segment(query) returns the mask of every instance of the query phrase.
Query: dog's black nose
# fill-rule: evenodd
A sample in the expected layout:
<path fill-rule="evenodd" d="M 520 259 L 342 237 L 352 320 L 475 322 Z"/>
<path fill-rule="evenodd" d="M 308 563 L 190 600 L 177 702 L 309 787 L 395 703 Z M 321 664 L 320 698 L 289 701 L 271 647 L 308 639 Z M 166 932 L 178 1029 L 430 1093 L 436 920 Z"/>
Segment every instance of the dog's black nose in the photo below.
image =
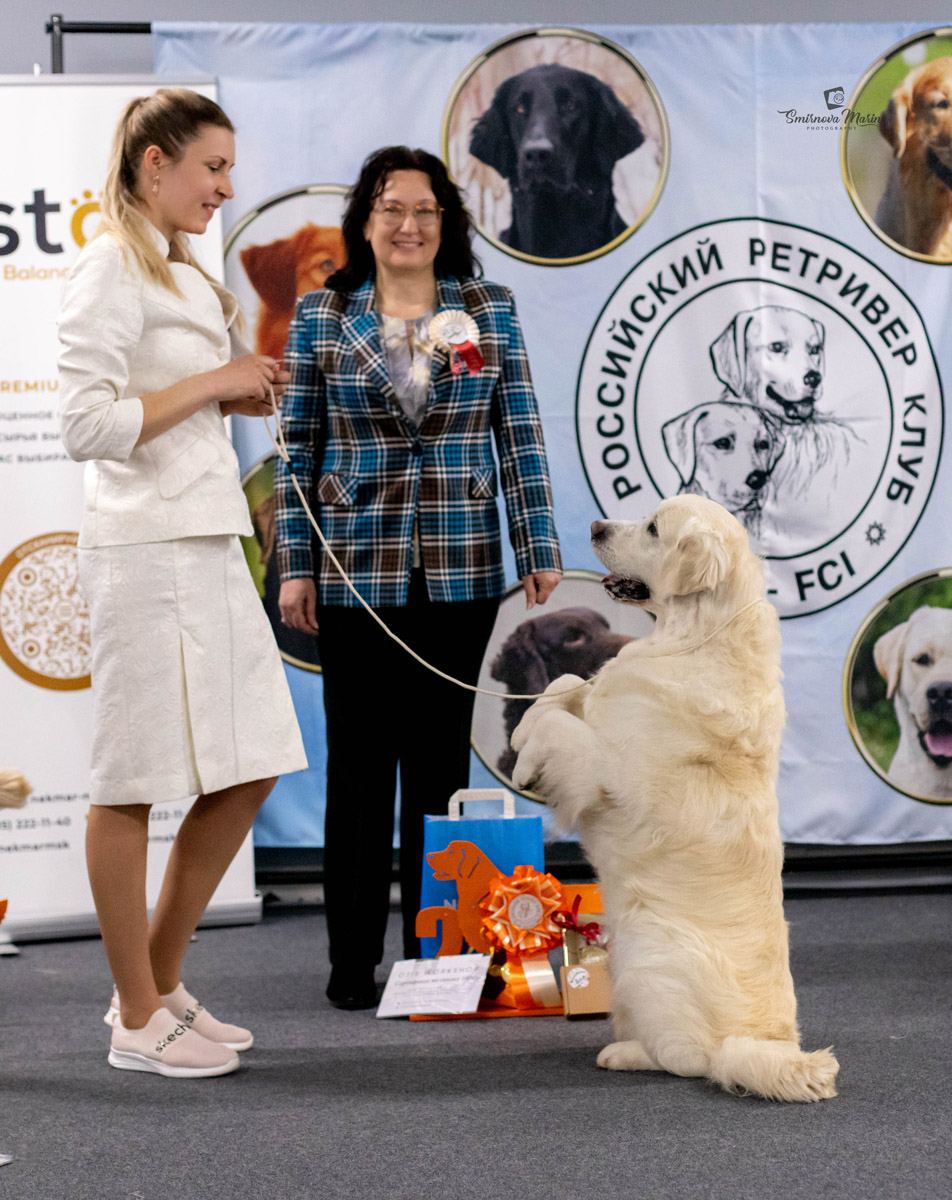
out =
<path fill-rule="evenodd" d="M 928 704 L 933 711 L 940 712 L 947 712 L 952 711 L 952 681 L 937 681 L 929 686 L 926 693 Z"/>
<path fill-rule="evenodd" d="M 746 478 L 746 483 L 748 487 L 755 491 L 760 489 L 766 484 L 768 477 L 767 472 L 760 470 L 754 470 Z"/>
<path fill-rule="evenodd" d="M 602 539 L 607 534 L 607 523 L 597 520 L 596 520 L 591 523 L 591 536 L 593 541 Z"/>
<path fill-rule="evenodd" d="M 820 373 L 814 370 L 810 370 L 804 374 L 804 383 L 809 389 L 814 389 L 819 386 L 822 380 Z"/>
<path fill-rule="evenodd" d="M 539 168 L 547 166 L 554 157 L 554 145 L 548 138 L 540 137 L 523 143 L 522 152 L 523 161 L 527 166 Z"/>

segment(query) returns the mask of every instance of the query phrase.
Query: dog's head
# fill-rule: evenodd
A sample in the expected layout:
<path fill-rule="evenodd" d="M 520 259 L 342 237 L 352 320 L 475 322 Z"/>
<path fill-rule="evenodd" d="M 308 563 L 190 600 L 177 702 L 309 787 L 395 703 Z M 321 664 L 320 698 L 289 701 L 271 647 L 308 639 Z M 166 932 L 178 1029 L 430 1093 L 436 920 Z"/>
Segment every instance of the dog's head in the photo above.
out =
<path fill-rule="evenodd" d="M 605 581 L 606 590 L 617 600 L 638 605 L 659 616 L 673 599 L 701 594 L 723 600 L 728 607 L 732 581 L 742 563 L 760 565 L 749 548 L 748 537 L 742 525 L 722 506 L 702 496 L 685 495 L 662 501 L 657 510 L 643 522 L 595 521 L 592 525 L 592 545 L 598 557 L 611 573 Z"/>
<path fill-rule="evenodd" d="M 888 142 L 897 160 L 908 154 L 915 158 L 930 149 L 945 167 L 952 169 L 952 56 L 935 59 L 912 70 L 895 90 L 887 107 L 879 118 L 879 132 Z"/>
<path fill-rule="evenodd" d="M 440 881 L 446 881 L 470 878 L 477 870 L 482 860 L 482 855 L 473 843 L 462 841 L 452 841 L 443 851 L 434 851 L 427 854 L 427 860 L 433 870 L 434 878 Z"/>
<path fill-rule="evenodd" d="M 526 620 L 521 623 L 505 641 L 490 668 L 491 677 L 507 685 L 510 691 L 524 694 L 542 692 L 552 680 L 564 674 L 573 674 L 585 679 L 589 678 L 631 638 L 611 631 L 608 621 L 600 613 L 586 607 L 571 607 Z"/>
<path fill-rule="evenodd" d="M 878 638 L 874 646 L 875 665 L 887 684 L 887 696 L 894 699 L 901 725 L 904 716 L 911 720 L 915 737 L 923 754 L 941 769 L 952 765 L 952 610 L 925 605 L 915 610 L 909 618 Z"/>
<path fill-rule="evenodd" d="M 292 313 L 297 297 L 324 287 L 328 277 L 344 265 L 346 254 L 341 230 L 335 227 L 321 226 L 309 223 L 296 231 L 292 236 L 261 245 L 251 245 L 241 251 L 240 258 L 248 279 L 265 305 L 272 311 Z"/>
<path fill-rule="evenodd" d="M 779 424 L 761 410 L 751 405 L 720 401 L 696 407 L 667 422 L 661 430 L 667 456 L 677 470 L 683 487 L 692 486 L 736 515 L 759 505 L 762 493 L 785 446 Z"/>
<path fill-rule="evenodd" d="M 610 180 L 615 162 L 639 147 L 645 139 L 640 125 L 609 86 L 592 74 L 557 64 L 545 64 L 526 69 L 500 84 L 487 111 L 477 120 L 471 135 L 470 154 L 499 172 L 511 185 L 530 190 L 571 190 L 592 179 Z"/>
<path fill-rule="evenodd" d="M 825 329 L 820 322 L 795 309 L 771 305 L 739 312 L 710 347 L 711 360 L 718 379 L 735 395 L 789 425 L 799 425 L 814 419 L 816 403 L 822 395 Z"/>

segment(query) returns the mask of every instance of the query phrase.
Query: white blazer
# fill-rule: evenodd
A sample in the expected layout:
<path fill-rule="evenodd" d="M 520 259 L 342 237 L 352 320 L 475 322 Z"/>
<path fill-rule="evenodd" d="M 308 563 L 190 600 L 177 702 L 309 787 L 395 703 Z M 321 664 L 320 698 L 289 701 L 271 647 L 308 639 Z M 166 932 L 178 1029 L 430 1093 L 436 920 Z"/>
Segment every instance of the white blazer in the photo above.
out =
<path fill-rule="evenodd" d="M 253 534 L 247 504 L 240 484 L 239 467 L 218 404 L 210 404 L 169 430 L 137 448 L 143 420 L 141 395 L 165 388 L 185 378 L 224 365 L 232 356 L 229 328 L 237 313 L 237 300 L 222 287 L 216 291 L 196 269 L 180 262 L 168 264 L 183 297 L 147 280 L 113 236 L 103 234 L 84 247 L 68 278 L 58 321 L 62 439 L 71 458 L 87 462 L 84 480 L 84 512 L 79 540 L 80 547 L 100 547 L 214 534 Z M 150 223 L 149 230 L 165 256 L 170 245 Z"/>

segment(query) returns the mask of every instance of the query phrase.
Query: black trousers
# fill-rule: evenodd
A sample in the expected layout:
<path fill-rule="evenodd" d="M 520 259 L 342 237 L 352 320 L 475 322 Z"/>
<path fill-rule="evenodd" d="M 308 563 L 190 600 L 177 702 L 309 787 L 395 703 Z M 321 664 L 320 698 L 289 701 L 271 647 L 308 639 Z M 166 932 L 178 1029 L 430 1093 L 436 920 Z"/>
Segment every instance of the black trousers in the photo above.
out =
<path fill-rule="evenodd" d="M 397 769 L 401 785 L 400 856 L 404 957 L 420 956 L 414 925 L 419 905 L 422 867 L 423 815 L 444 813 L 451 793 L 468 785 L 473 695 L 424 669 L 390 638 L 364 609 L 335 606 L 317 608 L 328 751 L 324 862 L 325 897 L 331 964 L 363 970 L 381 962 L 389 905 Z M 389 627 L 428 662 L 465 682 L 476 683 L 498 608 L 498 599 L 442 603 L 430 602 L 422 570 L 413 570 L 407 605 L 376 610 Z"/>

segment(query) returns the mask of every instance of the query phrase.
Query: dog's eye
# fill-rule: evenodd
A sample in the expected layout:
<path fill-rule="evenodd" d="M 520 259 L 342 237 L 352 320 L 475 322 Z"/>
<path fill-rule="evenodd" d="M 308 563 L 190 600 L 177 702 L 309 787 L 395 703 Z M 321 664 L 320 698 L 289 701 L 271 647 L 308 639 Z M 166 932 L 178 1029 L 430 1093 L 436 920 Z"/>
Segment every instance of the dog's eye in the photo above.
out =
<path fill-rule="evenodd" d="M 731 437 L 725 436 L 715 440 L 713 444 L 716 449 L 723 450 L 730 450 L 733 444 Z"/>
<path fill-rule="evenodd" d="M 927 652 L 925 652 L 913 658 L 913 662 L 917 665 L 927 667 L 933 665 L 934 661 L 933 657 Z"/>
<path fill-rule="evenodd" d="M 658 536 L 658 531 L 656 522 L 652 521 L 647 527 L 647 531 L 650 536 L 657 538 Z"/>
<path fill-rule="evenodd" d="M 759 440 L 754 443 L 755 450 L 759 452 L 766 451 L 770 449 L 770 443 L 765 440 Z"/>
<path fill-rule="evenodd" d="M 769 343 L 768 349 L 773 353 L 785 353 L 787 349 L 787 343 L 780 341 Z"/>
<path fill-rule="evenodd" d="M 336 264 L 333 259 L 327 258 L 320 263 L 320 270 L 324 273 L 332 273 L 336 268 Z"/>
<path fill-rule="evenodd" d="M 807 347 L 807 351 L 809 356 L 814 357 L 819 355 L 821 351 L 821 346 L 817 343 L 818 344 L 812 344 Z"/>
<path fill-rule="evenodd" d="M 934 102 L 933 103 L 932 107 L 938 109 L 947 109 L 950 107 L 950 103 L 948 99 L 943 98 Z"/>

